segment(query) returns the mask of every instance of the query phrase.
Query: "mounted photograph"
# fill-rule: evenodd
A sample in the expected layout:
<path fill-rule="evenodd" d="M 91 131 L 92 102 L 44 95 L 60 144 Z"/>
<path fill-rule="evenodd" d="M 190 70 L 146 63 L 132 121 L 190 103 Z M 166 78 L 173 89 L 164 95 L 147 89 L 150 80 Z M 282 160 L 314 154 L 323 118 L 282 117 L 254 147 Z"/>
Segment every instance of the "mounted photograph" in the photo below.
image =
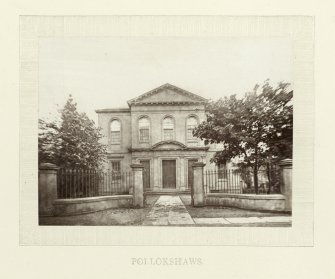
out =
<path fill-rule="evenodd" d="M 38 78 L 38 220 L 39 226 L 153 226 L 292 227 L 292 206 L 293 137 L 293 56 L 292 39 L 283 37 L 153 37 L 139 36 L 135 37 L 47 37 L 39 39 Z"/>

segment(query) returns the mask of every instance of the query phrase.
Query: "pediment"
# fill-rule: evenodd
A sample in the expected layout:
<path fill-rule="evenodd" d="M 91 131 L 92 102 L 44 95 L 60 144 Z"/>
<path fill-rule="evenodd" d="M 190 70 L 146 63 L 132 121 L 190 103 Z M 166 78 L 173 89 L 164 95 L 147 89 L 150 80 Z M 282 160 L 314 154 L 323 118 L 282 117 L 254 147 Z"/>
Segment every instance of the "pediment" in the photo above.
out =
<path fill-rule="evenodd" d="M 153 150 L 183 150 L 187 148 L 187 146 L 179 142 L 175 141 L 162 141 L 155 144 L 150 148 Z"/>
<path fill-rule="evenodd" d="M 136 105 L 165 104 L 185 104 L 206 103 L 207 101 L 206 99 L 200 96 L 182 89 L 170 84 L 165 84 L 161 86 L 143 94 L 138 97 L 128 101 L 128 105 Z"/>

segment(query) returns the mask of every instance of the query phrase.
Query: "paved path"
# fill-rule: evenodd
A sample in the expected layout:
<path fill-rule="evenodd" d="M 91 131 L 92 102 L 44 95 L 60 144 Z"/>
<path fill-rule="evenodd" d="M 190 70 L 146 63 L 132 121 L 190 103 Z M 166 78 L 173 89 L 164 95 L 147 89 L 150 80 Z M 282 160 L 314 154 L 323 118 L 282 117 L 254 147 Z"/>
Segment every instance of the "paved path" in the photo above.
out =
<path fill-rule="evenodd" d="M 149 213 L 144 220 L 143 225 L 193 225 L 195 224 L 192 218 L 186 209 L 179 196 L 160 196 Z"/>
<path fill-rule="evenodd" d="M 289 225 L 291 222 L 291 216 L 279 216 L 257 217 L 232 217 L 222 218 L 224 217 L 215 218 L 211 217 L 207 218 L 192 218 L 188 212 L 185 206 L 179 196 L 160 196 L 145 219 L 142 225 L 162 226 L 173 225 L 187 225 L 210 226 L 232 226 L 255 225 L 274 225 L 272 224 L 281 225 Z"/>
<path fill-rule="evenodd" d="M 258 224 L 260 225 L 265 224 L 263 225 L 270 224 L 276 224 L 280 225 L 280 224 L 284 225 L 292 223 L 291 222 L 291 216 L 270 216 L 268 217 L 246 217 L 216 218 L 193 218 L 194 222 L 198 225 L 229 225 L 233 226 L 246 225 Z"/>

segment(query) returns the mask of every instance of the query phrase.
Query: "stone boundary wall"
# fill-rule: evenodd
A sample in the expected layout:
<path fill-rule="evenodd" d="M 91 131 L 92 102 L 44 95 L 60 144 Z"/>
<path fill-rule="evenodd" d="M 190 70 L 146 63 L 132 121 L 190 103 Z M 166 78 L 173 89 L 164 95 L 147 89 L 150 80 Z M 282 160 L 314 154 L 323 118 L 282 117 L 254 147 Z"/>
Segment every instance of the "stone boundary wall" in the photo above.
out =
<path fill-rule="evenodd" d="M 91 197 L 87 198 L 65 199 L 58 199 L 54 200 L 53 205 L 53 216 L 65 216 L 76 215 L 95 212 L 113 208 L 128 208 L 133 207 L 133 195 L 114 195 L 116 196 L 111 196 Z"/>
<path fill-rule="evenodd" d="M 144 206 L 143 187 L 143 166 L 140 164 L 132 164 L 131 167 L 134 174 L 134 178 L 133 193 L 128 195 L 120 195 L 102 196 L 79 198 L 61 199 L 57 198 L 57 183 L 58 167 L 49 163 L 42 163 L 39 167 L 39 181 L 38 185 L 39 203 L 39 216 L 64 216 L 84 214 L 114 208 L 141 208 Z"/>
<path fill-rule="evenodd" d="M 262 195 L 240 194 L 226 194 L 210 193 L 206 195 L 205 201 L 207 206 L 221 206 L 234 207 L 244 209 L 255 210 L 274 211 L 279 212 L 288 211 L 285 207 L 286 200 L 284 195 L 278 194 Z"/>

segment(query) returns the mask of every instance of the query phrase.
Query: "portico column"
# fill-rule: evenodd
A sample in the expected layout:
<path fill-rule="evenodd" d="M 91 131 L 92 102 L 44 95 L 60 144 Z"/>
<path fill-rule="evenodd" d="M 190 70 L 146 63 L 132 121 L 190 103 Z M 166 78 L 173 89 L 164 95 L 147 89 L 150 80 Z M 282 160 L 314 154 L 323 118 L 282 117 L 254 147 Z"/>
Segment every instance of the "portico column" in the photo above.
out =
<path fill-rule="evenodd" d="M 179 183 L 180 187 L 179 189 L 180 191 L 184 191 L 186 190 L 186 186 L 185 181 L 186 181 L 185 168 L 185 159 L 184 157 L 180 157 L 180 177 L 179 175 L 180 179 L 180 185 Z"/>
<path fill-rule="evenodd" d="M 159 191 L 160 189 L 160 181 L 159 183 L 160 179 L 159 165 L 159 161 L 158 157 L 154 157 L 153 162 L 153 173 L 154 181 L 153 190 L 155 191 Z"/>
<path fill-rule="evenodd" d="M 143 172 L 144 166 L 138 163 L 132 163 L 131 166 L 133 173 L 133 192 L 134 190 L 133 197 L 133 203 L 135 207 L 143 207 L 144 205 L 144 200 L 143 181 Z"/>
<path fill-rule="evenodd" d="M 193 171 L 193 183 L 191 191 L 192 205 L 196 207 L 206 206 L 205 205 L 205 197 L 203 181 L 203 170 L 205 165 L 206 164 L 201 162 L 197 162 L 192 165 Z"/>

